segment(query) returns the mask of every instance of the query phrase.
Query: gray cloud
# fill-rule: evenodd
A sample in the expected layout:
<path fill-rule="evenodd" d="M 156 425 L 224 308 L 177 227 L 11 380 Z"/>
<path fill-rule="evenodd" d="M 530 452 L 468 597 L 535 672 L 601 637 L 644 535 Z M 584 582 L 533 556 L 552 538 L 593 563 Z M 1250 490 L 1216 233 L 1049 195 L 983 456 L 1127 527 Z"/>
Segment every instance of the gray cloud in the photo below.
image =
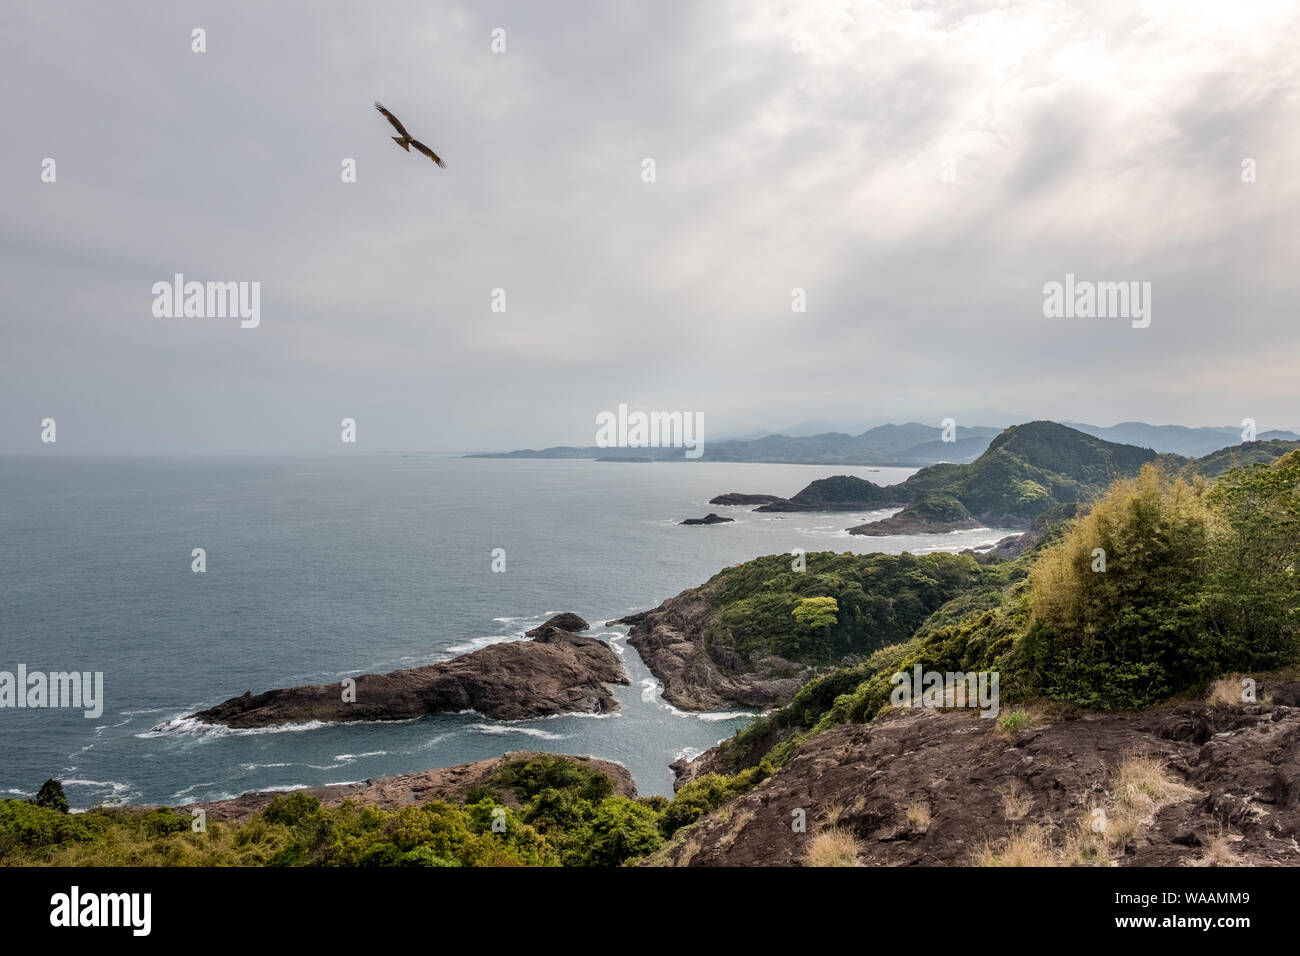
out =
<path fill-rule="evenodd" d="M 1294 394 L 1297 182 L 1297 15 L 1286 5 L 1241 8 L 1060 4 L 621 4 L 548 9 L 539 4 L 399 3 L 352 9 L 305 3 L 27 3 L 0 13 L 0 73 L 11 91 L 0 170 L 6 214 L 1 223 L 0 451 L 39 451 L 39 419 L 59 419 L 59 451 L 337 450 L 339 419 L 356 417 L 363 450 L 480 449 L 592 441 L 595 413 L 618 406 L 703 411 L 708 434 L 822 418 L 933 416 L 977 406 L 1079 420 L 1300 425 Z M 1041 287 L 1070 271 L 1083 278 L 1153 282 L 1154 323 L 1138 331 L 1121 321 L 1044 319 Z M 178 271 L 193 279 L 261 281 L 262 326 L 246 331 L 229 319 L 154 319 L 150 286 Z M 370 101 L 380 99 L 450 163 L 447 171 L 395 148 Z M 208 53 L 190 53 L 190 28 L 207 29 Z M 791 288 L 807 289 L 808 313 L 790 312 Z M 343 157 L 357 159 L 358 183 L 339 182 Z M 491 28 L 507 30 L 507 53 L 490 52 Z M 39 181 L 45 156 L 57 159 L 58 183 Z M 507 289 L 508 312 L 489 311 L 495 287 Z M 1258 182 L 1241 182 L 1240 162 L 1257 160 Z M 644 157 L 656 160 L 657 183 L 640 181 Z"/>

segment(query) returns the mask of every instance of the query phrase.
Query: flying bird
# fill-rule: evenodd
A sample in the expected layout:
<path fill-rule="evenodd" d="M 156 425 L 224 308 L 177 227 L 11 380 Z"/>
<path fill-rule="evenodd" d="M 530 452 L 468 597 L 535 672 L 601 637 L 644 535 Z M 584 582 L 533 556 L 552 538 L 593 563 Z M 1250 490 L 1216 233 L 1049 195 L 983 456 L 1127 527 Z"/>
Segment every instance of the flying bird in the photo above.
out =
<path fill-rule="evenodd" d="M 401 135 L 391 137 L 400 147 L 409 152 L 412 146 L 419 152 L 425 155 L 441 168 L 446 168 L 446 163 L 435 153 L 421 142 L 412 138 L 401 122 L 389 111 L 376 101 L 374 106 L 393 126 Z"/>

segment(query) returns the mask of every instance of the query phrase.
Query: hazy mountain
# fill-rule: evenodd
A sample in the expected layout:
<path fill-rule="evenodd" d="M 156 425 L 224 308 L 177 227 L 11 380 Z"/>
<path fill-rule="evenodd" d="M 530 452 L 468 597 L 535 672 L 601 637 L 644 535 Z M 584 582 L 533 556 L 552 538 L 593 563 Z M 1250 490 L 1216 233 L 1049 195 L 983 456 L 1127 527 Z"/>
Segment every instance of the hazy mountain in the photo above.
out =
<path fill-rule="evenodd" d="M 1190 457 L 1200 457 L 1228 446 L 1242 444 L 1242 428 L 1234 426 L 1212 427 L 1191 427 L 1175 425 L 1152 425 L 1141 422 L 1124 422 L 1108 427 L 1102 427 L 1081 423 L 1065 422 L 1069 427 L 1106 440 L 1148 448 L 1161 453 L 1172 453 Z M 1300 434 L 1282 430 L 1271 430 L 1256 434 L 1256 441 L 1284 440 L 1289 441 L 1300 439 Z"/>
<path fill-rule="evenodd" d="M 941 463 L 972 463 L 983 454 L 998 433 L 1008 426 L 998 419 L 1012 419 L 1010 426 L 1026 423 L 1008 413 L 989 410 L 987 424 L 969 427 L 958 424 L 956 442 L 943 442 L 940 426 L 920 423 L 874 423 L 858 432 L 852 426 L 834 427 L 832 422 L 808 421 L 784 430 L 755 437 L 704 441 L 704 454 L 697 460 L 743 462 L 917 466 Z M 1126 422 L 1106 427 L 1065 421 L 1062 426 L 1110 442 L 1145 448 L 1164 454 L 1197 458 L 1242 442 L 1240 427 L 1195 427 Z M 468 457 L 509 458 L 588 458 L 613 461 L 684 460 L 682 448 L 603 448 L 595 446 L 557 446 L 548 448 L 474 454 Z M 1300 440 L 1300 434 L 1280 429 L 1258 433 L 1258 442 Z"/>
<path fill-rule="evenodd" d="M 776 434 L 750 440 L 704 441 L 702 456 L 696 460 L 715 461 L 863 465 L 891 465 L 920 466 L 942 461 L 969 461 L 977 457 L 1001 429 L 992 426 L 957 427 L 955 442 L 942 442 L 942 428 L 915 422 L 902 424 L 882 424 L 855 435 L 834 431 L 802 436 Z M 500 453 L 481 453 L 468 457 L 509 458 L 593 458 L 603 460 L 684 460 L 683 448 L 615 448 L 558 446 L 539 450 L 529 449 Z"/>

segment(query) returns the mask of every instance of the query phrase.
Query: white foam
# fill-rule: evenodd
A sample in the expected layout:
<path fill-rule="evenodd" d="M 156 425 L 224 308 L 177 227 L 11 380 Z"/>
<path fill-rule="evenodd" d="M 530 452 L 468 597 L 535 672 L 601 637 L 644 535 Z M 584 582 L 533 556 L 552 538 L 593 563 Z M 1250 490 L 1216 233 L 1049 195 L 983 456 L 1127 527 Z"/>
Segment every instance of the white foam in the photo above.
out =
<path fill-rule="evenodd" d="M 523 718 L 527 720 L 539 719 L 544 720 L 552 720 L 566 718 L 574 718 L 597 719 L 617 718 L 623 716 L 621 712 L 617 711 L 609 711 L 607 712 L 566 712 L 554 714 L 550 714 L 537 718 Z"/>
<path fill-rule="evenodd" d="M 210 724 L 189 716 L 179 716 L 154 726 L 149 730 L 133 735 L 138 739 L 150 739 L 162 737 L 183 736 L 212 737 L 247 736 L 285 732 L 300 732 L 318 729 L 328 725 L 327 722 L 317 720 L 299 724 L 285 724 L 255 728 L 233 728 L 218 724 Z"/>
<path fill-rule="evenodd" d="M 470 728 L 482 733 L 492 735 L 499 735 L 517 733 L 548 740 L 560 740 L 565 739 L 565 735 L 553 733 L 535 728 L 513 726 L 506 724 L 475 724 Z"/>
<path fill-rule="evenodd" d="M 97 802 L 117 804 L 131 802 L 130 798 L 140 798 L 140 792 L 131 790 L 129 784 L 113 781 L 99 781 L 74 778 L 61 780 L 64 786 L 74 786 L 107 789 L 111 794 Z"/>
<path fill-rule="evenodd" d="M 187 795 L 193 791 L 201 787 L 215 786 L 215 783 L 211 782 L 204 782 L 195 784 L 173 793 L 171 798 L 181 798 Z"/>
<path fill-rule="evenodd" d="M 752 711 L 727 711 L 723 712 L 698 712 L 691 715 L 703 721 L 710 722 L 723 721 L 756 716 L 756 713 Z"/>
<path fill-rule="evenodd" d="M 523 631 L 514 634 L 506 635 L 491 635 L 478 637 L 447 647 L 444 652 L 453 656 L 469 653 L 496 644 L 517 641 L 523 636 Z"/>
<path fill-rule="evenodd" d="M 244 736 L 316 730 L 332 726 L 348 726 L 366 724 L 379 724 L 396 725 L 416 722 L 420 717 L 394 720 L 321 721 L 315 720 L 303 723 L 283 724 L 254 728 L 234 728 L 217 724 L 210 724 L 188 716 L 179 716 L 133 736 L 139 739 L 150 739 L 177 736 L 215 737 Z"/>

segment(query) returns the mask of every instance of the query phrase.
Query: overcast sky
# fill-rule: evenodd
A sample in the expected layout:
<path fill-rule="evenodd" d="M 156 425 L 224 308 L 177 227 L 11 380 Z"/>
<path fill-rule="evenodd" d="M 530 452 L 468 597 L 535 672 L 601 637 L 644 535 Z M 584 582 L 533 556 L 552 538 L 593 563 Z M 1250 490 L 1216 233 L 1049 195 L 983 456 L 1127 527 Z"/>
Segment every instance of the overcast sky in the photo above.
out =
<path fill-rule="evenodd" d="M 1300 86 L 1300 20 L 1294 3 L 1159 2 L 493 3 L 76 2 L 18 0 L 0 10 L 0 77 L 7 92 L 0 158 L 0 452 L 40 452 L 40 420 L 56 418 L 59 451 L 335 451 L 342 417 L 355 417 L 362 450 L 484 450 L 594 441 L 596 413 L 617 408 L 703 412 L 706 436 L 821 419 L 935 420 L 976 407 L 1078 421 L 1300 426 Z M 1066 277 L 1152 283 L 1152 323 L 1043 317 L 1043 285 Z M 180 273 L 188 280 L 261 282 L 261 326 L 247 330 L 232 318 L 155 318 L 152 285 Z M 376 98 L 449 163 L 445 170 L 394 145 Z M 343 159 L 356 159 L 357 183 L 341 182 Z M 792 312 L 792 289 L 806 289 L 807 312 Z M 191 52 L 193 28 L 206 30 L 206 53 Z M 491 311 L 495 288 L 506 289 L 506 312 Z M 492 52 L 493 28 L 505 30 L 505 53 Z M 56 182 L 42 182 L 44 159 L 55 159 Z M 654 159 L 656 181 L 643 182 L 644 159 Z"/>

